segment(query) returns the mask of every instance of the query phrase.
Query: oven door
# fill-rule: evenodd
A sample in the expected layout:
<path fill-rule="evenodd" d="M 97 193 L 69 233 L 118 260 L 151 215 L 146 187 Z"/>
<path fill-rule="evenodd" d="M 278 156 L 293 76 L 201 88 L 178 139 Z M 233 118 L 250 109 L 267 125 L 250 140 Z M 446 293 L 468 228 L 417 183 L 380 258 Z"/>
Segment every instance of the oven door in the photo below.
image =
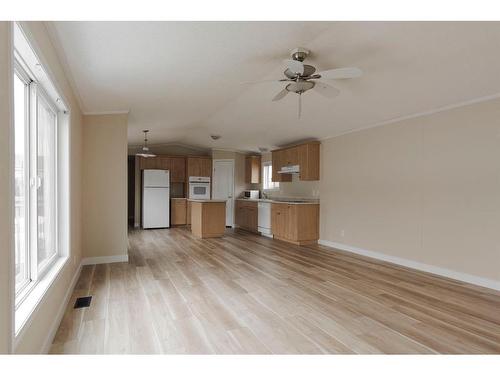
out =
<path fill-rule="evenodd" d="M 210 199 L 210 184 L 208 183 L 190 183 L 189 186 L 189 198 L 192 199 Z"/>

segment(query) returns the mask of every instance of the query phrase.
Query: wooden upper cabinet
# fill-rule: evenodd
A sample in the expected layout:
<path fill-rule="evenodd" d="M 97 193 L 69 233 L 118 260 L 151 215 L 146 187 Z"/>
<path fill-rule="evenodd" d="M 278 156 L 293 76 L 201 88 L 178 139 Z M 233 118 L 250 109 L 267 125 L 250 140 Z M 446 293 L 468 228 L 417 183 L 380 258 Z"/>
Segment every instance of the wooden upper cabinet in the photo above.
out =
<path fill-rule="evenodd" d="M 287 148 L 283 150 L 282 151 L 282 165 L 287 166 L 291 166 L 299 164 L 298 151 L 298 147 L 290 147 L 292 148 Z"/>
<path fill-rule="evenodd" d="M 320 142 L 311 142 L 298 146 L 297 149 L 298 163 L 300 167 L 300 180 L 308 181 L 319 180 L 320 178 Z"/>
<path fill-rule="evenodd" d="M 200 172 L 201 172 L 200 176 L 207 177 L 211 177 L 212 175 L 212 159 L 210 158 L 201 158 L 200 168 Z"/>
<path fill-rule="evenodd" d="M 185 182 L 186 178 L 186 158 L 181 156 L 180 157 L 160 156 L 149 158 L 139 157 L 139 163 L 140 169 L 161 169 L 170 171 L 170 182 Z"/>
<path fill-rule="evenodd" d="M 300 145 L 272 151 L 272 163 L 273 173 L 272 180 L 278 182 L 286 182 L 292 180 L 292 175 L 288 174 L 279 174 L 278 171 L 284 166 L 299 165 L 300 170 L 299 177 L 300 180 L 308 181 L 319 180 L 320 178 L 320 142 L 309 142 L 304 144 Z"/>
<path fill-rule="evenodd" d="M 156 161 L 158 169 L 171 170 L 171 158 L 165 157 L 158 157 L 158 156 L 154 158 L 159 160 Z"/>
<path fill-rule="evenodd" d="M 253 183 L 257 184 L 260 183 L 261 165 L 261 156 L 245 156 L 245 183 Z"/>
<path fill-rule="evenodd" d="M 188 177 L 194 176 L 198 176 L 200 175 L 201 167 L 201 162 L 199 158 L 189 157 L 187 159 L 187 173 Z"/>
<path fill-rule="evenodd" d="M 162 158 L 157 156 L 155 157 L 151 157 L 147 158 L 143 157 L 140 157 L 140 169 L 169 169 L 167 168 L 163 168 L 162 159 Z"/>
<path fill-rule="evenodd" d="M 285 150 L 276 150 L 272 152 L 272 182 L 288 182 L 292 181 L 292 174 L 281 174 L 277 172 L 285 165 L 285 161 L 286 157 L 285 154 Z"/>
<path fill-rule="evenodd" d="M 170 181 L 173 182 L 185 182 L 186 178 L 186 159 L 183 157 L 171 157 L 170 160 Z"/>
<path fill-rule="evenodd" d="M 187 167 L 188 177 L 194 176 L 211 177 L 212 173 L 212 159 L 209 157 L 187 157 Z"/>

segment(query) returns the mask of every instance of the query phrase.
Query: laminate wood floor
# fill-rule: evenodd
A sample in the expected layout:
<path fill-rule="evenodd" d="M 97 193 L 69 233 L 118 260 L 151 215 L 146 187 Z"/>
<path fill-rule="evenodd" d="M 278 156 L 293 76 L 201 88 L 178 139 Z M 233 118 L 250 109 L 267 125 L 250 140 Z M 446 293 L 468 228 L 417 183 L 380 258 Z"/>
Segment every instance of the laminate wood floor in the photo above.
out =
<path fill-rule="evenodd" d="M 197 240 L 185 227 L 161 230 L 133 231 L 129 232 L 129 262 L 84 267 L 51 348 L 51 353 L 154 353 L 278 354 L 364 353 L 500 353 L 500 293 L 321 246 L 299 247 L 248 233 L 228 230 L 224 238 Z M 91 307 L 75 310 L 72 306 L 77 296 L 93 295 Z"/>

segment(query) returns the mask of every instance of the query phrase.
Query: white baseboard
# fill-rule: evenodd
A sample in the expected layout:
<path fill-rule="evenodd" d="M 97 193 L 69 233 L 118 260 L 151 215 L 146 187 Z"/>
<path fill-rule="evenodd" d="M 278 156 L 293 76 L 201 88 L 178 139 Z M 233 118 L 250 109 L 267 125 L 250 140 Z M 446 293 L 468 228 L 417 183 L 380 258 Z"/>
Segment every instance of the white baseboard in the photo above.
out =
<path fill-rule="evenodd" d="M 47 354 L 49 351 L 63 317 L 68 303 L 74 289 L 79 278 L 81 272 L 82 266 L 82 262 L 78 267 L 77 271 L 74 275 L 62 301 L 60 305 L 55 318 L 50 328 L 49 333 L 41 348 L 40 354 Z"/>
<path fill-rule="evenodd" d="M 320 239 L 318 243 L 325 246 L 334 248 L 350 252 L 372 258 L 396 264 L 402 266 L 437 275 L 476 285 L 500 291 L 500 281 L 480 277 L 436 266 L 426 264 L 415 261 L 384 254 L 382 253 L 364 249 L 340 243 Z"/>
<path fill-rule="evenodd" d="M 83 259 L 82 261 L 82 265 L 89 265 L 100 264 L 111 263 L 124 262 L 128 262 L 128 254 L 123 254 L 125 255 L 106 256 L 96 257 L 88 257 Z"/>

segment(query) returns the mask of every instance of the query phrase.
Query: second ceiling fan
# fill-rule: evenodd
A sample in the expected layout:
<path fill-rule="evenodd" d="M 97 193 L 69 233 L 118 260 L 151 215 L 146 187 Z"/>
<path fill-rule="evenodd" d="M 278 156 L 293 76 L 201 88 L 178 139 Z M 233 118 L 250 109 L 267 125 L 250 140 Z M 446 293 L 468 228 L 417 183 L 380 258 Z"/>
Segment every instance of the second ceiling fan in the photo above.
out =
<path fill-rule="evenodd" d="M 299 105 L 298 116 L 300 119 L 301 113 L 301 97 L 304 92 L 313 89 L 324 97 L 331 98 L 337 96 L 340 92 L 338 89 L 318 79 L 332 80 L 356 78 L 362 76 L 362 71 L 358 68 L 353 67 L 330 69 L 316 73 L 316 68 L 311 65 L 304 64 L 304 61 L 311 51 L 300 47 L 295 49 L 291 53 L 291 59 L 285 60 L 287 69 L 284 72 L 285 78 L 278 80 L 280 82 L 288 82 L 284 88 L 274 96 L 273 101 L 277 101 L 282 99 L 290 92 L 295 93 L 299 95 Z"/>

